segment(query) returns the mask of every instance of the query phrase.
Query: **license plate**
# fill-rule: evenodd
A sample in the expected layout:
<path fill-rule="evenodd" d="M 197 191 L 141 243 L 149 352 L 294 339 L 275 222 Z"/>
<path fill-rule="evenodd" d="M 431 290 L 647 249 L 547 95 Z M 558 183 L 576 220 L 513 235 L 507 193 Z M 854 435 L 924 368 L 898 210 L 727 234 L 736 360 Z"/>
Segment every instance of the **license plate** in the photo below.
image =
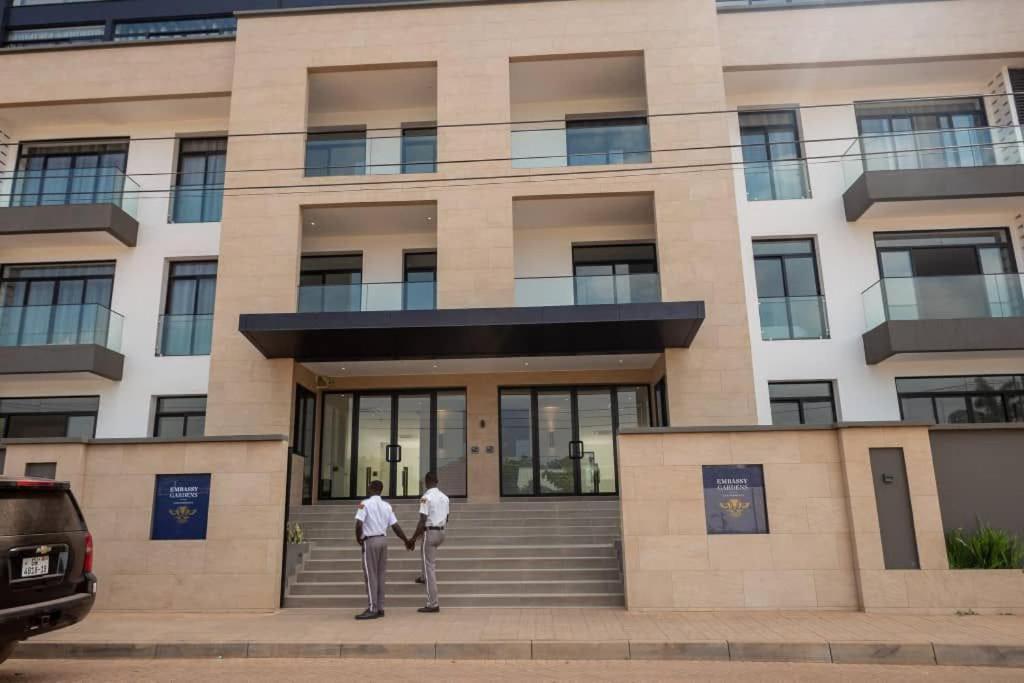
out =
<path fill-rule="evenodd" d="M 48 574 L 50 565 L 48 556 L 34 557 L 23 558 L 21 576 L 23 578 L 39 576 L 43 576 Z"/>

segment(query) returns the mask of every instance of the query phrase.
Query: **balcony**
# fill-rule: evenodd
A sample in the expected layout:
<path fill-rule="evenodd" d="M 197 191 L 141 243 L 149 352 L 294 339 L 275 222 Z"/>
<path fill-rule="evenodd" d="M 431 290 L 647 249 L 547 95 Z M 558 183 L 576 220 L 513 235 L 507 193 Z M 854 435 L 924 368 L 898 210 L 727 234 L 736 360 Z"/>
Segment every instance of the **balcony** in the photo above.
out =
<path fill-rule="evenodd" d="M 100 304 L 69 304 L 44 306 L 0 306 L 0 374 L 90 373 L 112 380 L 121 380 L 124 358 L 121 352 L 123 316 Z"/>
<path fill-rule="evenodd" d="M 212 338 L 213 316 L 209 314 L 171 314 L 160 316 L 158 326 L 156 356 L 201 356 L 210 354 Z"/>
<path fill-rule="evenodd" d="M 867 330 L 863 337 L 867 364 L 877 364 L 897 354 L 984 351 L 990 352 L 1024 350 L 1024 276 L 1017 273 L 1004 274 L 887 278 L 875 283 L 863 293 Z"/>
<path fill-rule="evenodd" d="M 760 162 L 745 162 L 744 169 L 747 197 L 748 201 L 786 200 L 805 199 L 810 197 L 810 185 L 806 160 L 801 159 Z"/>
<path fill-rule="evenodd" d="M 517 278 L 515 284 L 515 302 L 517 307 L 578 306 L 612 304 L 656 303 L 661 301 L 660 279 L 657 273 L 623 275 Z"/>
<path fill-rule="evenodd" d="M 307 177 L 381 175 L 435 173 L 437 169 L 437 141 L 436 128 L 424 129 L 410 129 L 397 136 L 367 137 L 364 132 L 344 132 L 310 133 L 307 138 L 305 173 Z"/>
<path fill-rule="evenodd" d="M 610 165 L 651 163 L 649 127 L 645 116 L 630 119 L 587 121 L 587 126 L 571 127 L 526 128 L 512 131 L 512 168 L 536 168 L 593 165 Z"/>
<path fill-rule="evenodd" d="M 26 171 L 0 175 L 0 235 L 76 234 L 90 236 L 96 234 L 104 234 L 127 246 L 135 246 L 137 240 L 139 184 L 116 168 L 92 168 L 54 172 Z M 82 243 L 94 243 L 88 239 Z"/>
<path fill-rule="evenodd" d="M 1024 146 L 1020 127 L 964 128 L 874 135 L 859 137 L 842 157 L 847 188 L 843 194 L 847 220 L 853 222 L 865 217 L 874 218 L 897 217 L 908 204 L 914 210 L 914 203 L 960 200 L 982 200 L 986 210 L 1016 210 L 1014 200 L 1007 200 L 1004 208 L 997 199 L 1024 196 Z M 916 206 L 944 212 L 948 206 L 926 206 Z"/>
<path fill-rule="evenodd" d="M 305 313 L 427 310 L 436 310 L 436 282 L 392 282 L 390 283 L 366 283 L 355 285 L 308 285 L 299 287 L 298 312 Z"/>
<path fill-rule="evenodd" d="M 829 338 L 828 319 L 824 297 L 818 296 L 808 297 L 759 298 L 759 314 L 763 341 L 798 340 L 816 340 Z"/>

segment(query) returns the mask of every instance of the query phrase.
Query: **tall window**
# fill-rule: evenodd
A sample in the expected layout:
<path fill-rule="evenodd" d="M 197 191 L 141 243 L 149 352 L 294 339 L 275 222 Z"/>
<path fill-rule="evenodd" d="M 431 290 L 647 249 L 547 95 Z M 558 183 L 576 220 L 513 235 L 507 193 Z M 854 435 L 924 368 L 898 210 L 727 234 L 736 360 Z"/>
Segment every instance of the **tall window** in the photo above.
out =
<path fill-rule="evenodd" d="M 405 253 L 404 258 L 404 296 L 403 309 L 408 310 L 433 310 L 436 306 L 436 281 L 437 259 L 436 252 L 420 252 L 418 253 Z"/>
<path fill-rule="evenodd" d="M 621 303 L 647 303 L 660 301 L 660 282 L 658 276 L 656 249 L 654 244 L 573 245 L 573 263 L 576 304 Z"/>
<path fill-rule="evenodd" d="M 41 46 L 102 41 L 105 36 L 105 26 L 101 24 L 92 24 L 90 25 L 82 25 L 9 30 L 5 36 L 5 46 Z"/>
<path fill-rule="evenodd" d="M 410 127 L 402 128 L 402 173 L 434 173 L 437 169 L 437 132 L 435 127 Z"/>
<path fill-rule="evenodd" d="M 820 339 L 829 337 L 824 299 L 821 295 L 817 263 L 813 240 L 756 240 L 753 246 L 762 338 L 766 340 Z"/>
<path fill-rule="evenodd" d="M 157 21 L 136 21 L 116 23 L 114 29 L 114 41 L 162 39 L 180 39 L 235 35 L 237 22 L 235 17 L 210 17 L 208 18 L 193 18 Z"/>
<path fill-rule="evenodd" d="M 742 112 L 739 116 L 748 201 L 799 199 L 810 197 L 809 186 L 801 146 L 796 112 L 791 110 Z"/>
<path fill-rule="evenodd" d="M 106 343 L 111 320 L 110 305 L 115 265 L 111 263 L 69 263 L 59 264 L 5 266 L 0 273 L 0 346 L 20 346 Z"/>
<path fill-rule="evenodd" d="M 212 337 L 212 326 L 216 286 L 217 264 L 214 260 L 197 262 L 171 262 L 169 270 L 165 314 L 162 319 L 160 341 L 160 355 L 177 356 L 209 355 Z"/>
<path fill-rule="evenodd" d="M 220 221 L 222 216 L 223 194 L 227 143 L 227 138 L 199 138 L 195 139 L 182 139 L 179 144 L 178 166 L 172 208 L 172 220 L 177 223 L 196 222 L 213 222 Z"/>
<path fill-rule="evenodd" d="M 838 421 L 832 382 L 826 381 L 814 382 L 769 382 L 769 392 L 773 425 L 829 425 Z"/>
<path fill-rule="evenodd" d="M 316 394 L 300 385 L 296 385 L 295 401 L 294 406 L 292 440 L 292 452 L 304 457 L 303 470 L 302 504 L 310 504 L 312 500 L 314 447 L 315 435 Z"/>
<path fill-rule="evenodd" d="M 99 396 L 76 397 L 6 398 L 0 399 L 0 438 L 44 438 L 77 437 L 92 438 L 95 434 L 99 402 Z"/>
<path fill-rule="evenodd" d="M 154 436 L 167 438 L 184 437 L 196 437 L 204 435 L 206 410 L 206 396 L 177 396 L 173 397 L 158 397 L 156 403 L 156 410 L 154 422 Z"/>
<path fill-rule="evenodd" d="M 321 256 L 304 256 L 301 260 L 299 303 L 298 312 L 341 312 L 362 310 L 362 255 Z"/>
<path fill-rule="evenodd" d="M 995 163 L 995 153 L 983 101 L 978 98 L 923 100 L 898 104 L 888 102 L 856 104 L 856 113 L 867 170 L 881 170 L 960 167 L 991 165 Z"/>
<path fill-rule="evenodd" d="M 569 165 L 592 165 L 650 163 L 651 157 L 647 116 L 630 116 L 617 118 L 575 118 L 566 121 L 566 139 Z"/>
<path fill-rule="evenodd" d="M 931 377 L 921 378 L 897 378 L 896 383 L 903 420 L 939 423 L 943 424 L 1024 422 L 1024 375 L 1004 375 L 998 376 Z"/>
<path fill-rule="evenodd" d="M 33 206 L 101 203 L 121 204 L 128 147 L 127 141 L 114 140 L 108 141 L 57 142 L 47 143 L 26 143 L 20 149 L 13 191 L 12 206 Z"/>

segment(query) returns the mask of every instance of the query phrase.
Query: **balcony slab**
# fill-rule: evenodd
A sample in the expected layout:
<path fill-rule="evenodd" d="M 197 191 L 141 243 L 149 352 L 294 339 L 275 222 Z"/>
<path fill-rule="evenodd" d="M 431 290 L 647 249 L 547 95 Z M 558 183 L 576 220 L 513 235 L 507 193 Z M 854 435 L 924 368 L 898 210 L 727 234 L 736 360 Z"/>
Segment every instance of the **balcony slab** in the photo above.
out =
<path fill-rule="evenodd" d="M 0 208 L 0 236 L 84 233 L 95 233 L 106 234 L 121 244 L 131 247 L 136 245 L 139 225 L 137 220 L 116 205 L 108 203 L 84 204 L 8 207 Z"/>
<path fill-rule="evenodd" d="M 326 313 L 242 314 L 238 329 L 268 358 L 292 358 L 301 362 L 359 361 L 441 358 L 483 358 L 657 353 L 672 347 L 689 347 L 704 319 L 704 302 L 660 303 L 417 311 Z"/>
<path fill-rule="evenodd" d="M 923 353 L 1008 351 L 1024 350 L 1024 317 L 1008 317 L 1004 318 L 980 318 L 933 320 L 896 320 L 884 322 L 863 335 L 866 364 L 874 365 L 899 354 Z"/>
<path fill-rule="evenodd" d="M 867 171 L 858 178 L 844 194 L 844 204 L 847 222 L 855 222 L 865 217 L 880 218 L 878 205 L 897 203 L 989 199 L 1024 196 L 1024 165 L 1003 165 L 955 168 L 916 169 Z"/>
<path fill-rule="evenodd" d="M 0 375 L 25 374 L 89 373 L 111 380 L 120 381 L 123 373 L 124 355 L 97 344 L 79 344 L 73 345 L 22 346 L 10 347 L 0 347 Z"/>

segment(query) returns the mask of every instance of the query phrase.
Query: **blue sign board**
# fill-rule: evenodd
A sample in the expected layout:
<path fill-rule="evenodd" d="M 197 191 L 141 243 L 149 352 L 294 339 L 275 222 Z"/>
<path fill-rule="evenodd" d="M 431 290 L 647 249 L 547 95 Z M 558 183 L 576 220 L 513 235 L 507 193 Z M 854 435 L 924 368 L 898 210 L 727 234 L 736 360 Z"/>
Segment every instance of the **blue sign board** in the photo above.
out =
<path fill-rule="evenodd" d="M 151 540 L 205 540 L 207 532 L 211 474 L 169 474 L 156 476 L 151 535 Z"/>
<path fill-rule="evenodd" d="M 707 530 L 709 534 L 751 534 L 768 533 L 764 486 L 763 466 L 759 465 L 725 465 L 721 466 L 703 466 L 703 477 Z"/>

